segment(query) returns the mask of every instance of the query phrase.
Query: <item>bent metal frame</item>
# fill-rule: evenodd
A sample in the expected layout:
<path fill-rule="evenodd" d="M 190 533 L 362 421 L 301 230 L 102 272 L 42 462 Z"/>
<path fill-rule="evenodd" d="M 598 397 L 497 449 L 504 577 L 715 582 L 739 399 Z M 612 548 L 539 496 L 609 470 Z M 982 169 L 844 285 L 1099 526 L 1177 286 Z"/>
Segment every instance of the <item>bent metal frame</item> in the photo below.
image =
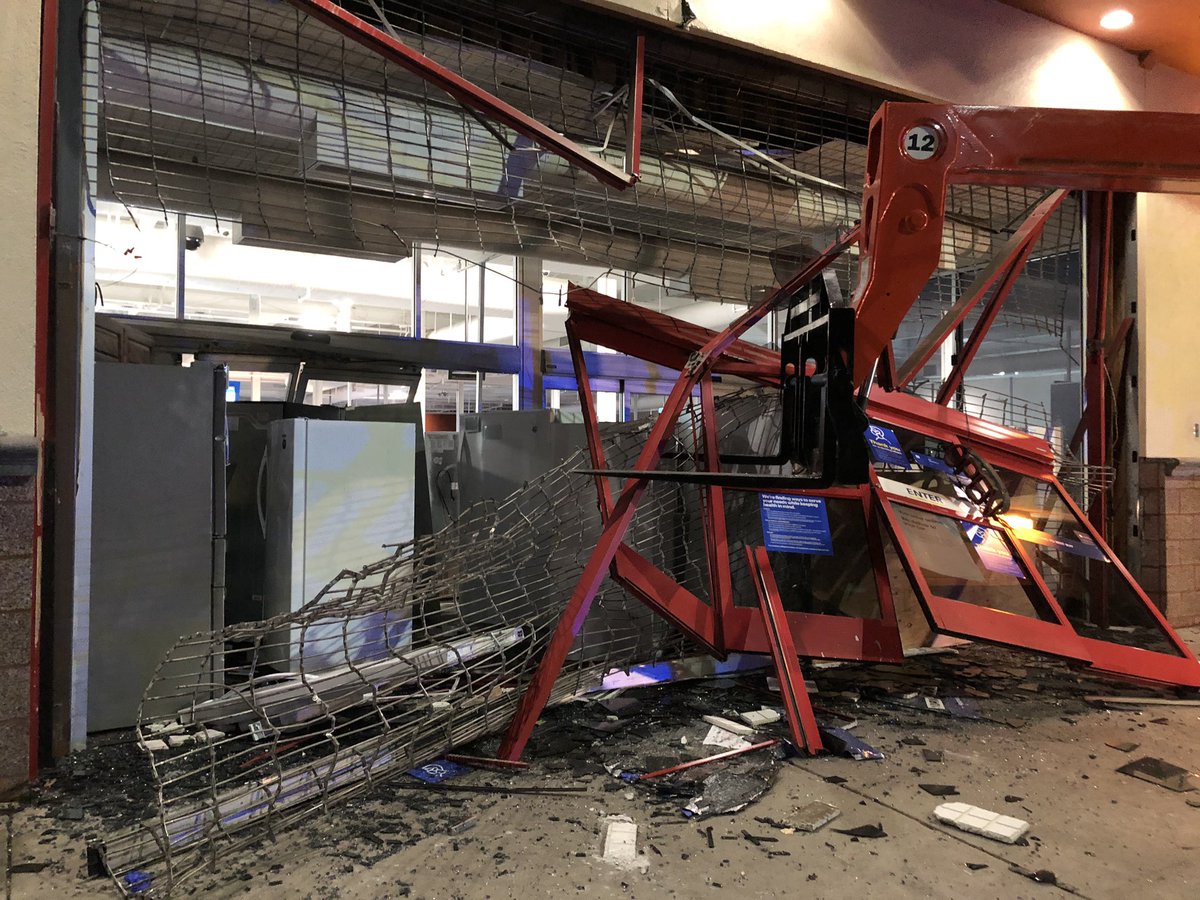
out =
<path fill-rule="evenodd" d="M 1089 519 L 1056 480 L 1050 445 L 1036 437 L 987 423 L 947 406 L 1049 217 L 1070 190 L 1083 190 L 1089 242 L 1085 291 L 1091 342 L 1105 342 L 1103 304 L 1109 291 L 1107 265 L 1112 233 L 1112 192 L 1200 192 L 1200 117 L 1180 114 L 958 107 L 930 104 L 887 103 L 875 115 L 870 130 L 861 223 L 827 247 L 787 282 L 718 333 L 575 287 L 569 297 L 568 333 L 604 527 L 501 745 L 502 757 L 519 759 L 602 581 L 610 576 L 715 656 L 737 651 L 772 654 L 794 745 L 813 754 L 823 748 L 798 662 L 799 656 L 898 662 L 904 655 L 885 557 L 885 540 L 889 537 L 933 632 L 1029 649 L 1136 680 L 1200 687 L 1200 665 L 1110 549 L 1102 532 L 1107 515 L 1101 499 Z M 1165 645 L 1149 649 L 1110 641 L 1076 630 L 1043 578 L 1017 528 L 966 503 L 949 510 L 936 494 L 911 489 L 868 468 L 862 484 L 820 484 L 811 477 L 727 473 L 721 467 L 712 377 L 736 376 L 766 387 L 781 388 L 780 354 L 739 340 L 760 319 L 791 302 L 855 242 L 862 262 L 853 308 L 853 347 L 847 358 L 860 406 L 870 420 L 942 442 L 994 472 L 993 466 L 1038 483 L 1066 514 Z M 737 607 L 733 601 L 723 491 L 729 488 L 857 501 L 860 505 L 879 599 L 879 619 L 785 611 L 765 547 L 745 548 L 759 608 Z M 948 185 L 959 183 L 1051 189 L 909 361 L 897 369 L 891 355 L 891 338 L 938 264 Z M 903 524 L 905 509 L 993 532 L 1041 615 L 1032 617 L 936 594 Z M 586 340 L 681 372 L 631 471 L 607 469 L 582 346 Z M 711 602 L 707 604 L 622 541 L 651 480 L 699 483 Z M 898 392 L 991 289 L 975 327 L 935 403 Z M 694 460 L 697 471 L 683 473 L 658 468 L 681 415 L 697 393 L 702 441 Z M 1103 375 L 1086 382 L 1090 462 L 1103 461 Z M 1098 583 L 1088 596 L 1089 620 L 1107 625 L 1108 589 Z M 609 486 L 613 478 L 625 479 L 618 495 Z"/>

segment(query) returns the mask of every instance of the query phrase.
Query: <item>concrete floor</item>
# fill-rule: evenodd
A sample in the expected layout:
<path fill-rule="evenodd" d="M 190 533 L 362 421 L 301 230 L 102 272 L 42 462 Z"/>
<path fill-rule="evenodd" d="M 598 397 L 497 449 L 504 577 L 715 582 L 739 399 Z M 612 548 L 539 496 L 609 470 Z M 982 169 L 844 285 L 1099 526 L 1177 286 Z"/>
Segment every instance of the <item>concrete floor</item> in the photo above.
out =
<path fill-rule="evenodd" d="M 562 796 L 465 796 L 460 816 L 478 819 L 469 831 L 431 835 L 367 865 L 354 857 L 354 837 L 344 823 L 321 820 L 282 835 L 275 843 L 225 863 L 223 878 L 200 875 L 183 893 L 219 898 L 244 896 L 334 898 L 345 900 L 406 896 L 434 900 L 529 900 L 534 897 L 691 898 L 729 892 L 740 898 L 795 896 L 824 897 L 1040 898 L 1072 894 L 1089 898 L 1194 898 L 1200 895 L 1200 809 L 1186 802 L 1200 793 L 1179 794 L 1116 772 L 1116 767 L 1145 754 L 1200 769 L 1200 707 L 1150 706 L 1112 711 L 1082 702 L 1086 681 L 1076 696 L 1040 694 L 1022 702 L 1017 720 L 952 722 L 938 716 L 862 714 L 856 734 L 887 753 L 883 762 L 825 756 L 786 763 L 769 794 L 736 815 L 707 818 L 715 839 L 712 850 L 695 823 L 664 814 L 654 817 L 641 795 L 631 800 L 604 775 L 575 780 L 566 772 L 539 773 L 539 764 L 515 777 L 488 774 L 488 783 L 586 785 L 586 793 Z M 6 897 L 116 897 L 109 882 L 84 879 L 83 848 L 42 808 L 11 810 L 4 820 L 9 857 Z M 945 828 L 930 819 L 939 800 L 917 788 L 920 781 L 956 785 L 959 800 L 1027 819 L 1032 825 L 1027 846 L 1006 845 Z M 645 872 L 621 870 L 599 859 L 599 817 L 616 812 L 638 822 Z M 808 800 L 823 800 L 842 809 L 841 818 L 817 833 L 784 835 L 754 817 L 781 819 Z M 375 816 L 403 812 L 405 790 L 355 803 L 350 812 L 358 831 Z M 881 823 L 887 837 L 857 840 L 830 830 Z M 900 741 L 920 738 L 928 748 L 952 751 L 944 763 L 925 763 L 920 747 Z M 1051 871 L 1058 884 L 1036 882 L 1014 869 Z M 1105 745 L 1124 739 L 1141 745 L 1128 755 Z M 742 836 L 743 830 L 779 841 L 756 846 Z M 21 872 L 20 865 L 49 863 L 41 872 Z M 824 780 L 833 774 L 847 779 L 840 785 Z M 1200 645 L 1200 629 L 1184 636 Z M 1010 657 L 1032 666 L 1033 657 Z"/>

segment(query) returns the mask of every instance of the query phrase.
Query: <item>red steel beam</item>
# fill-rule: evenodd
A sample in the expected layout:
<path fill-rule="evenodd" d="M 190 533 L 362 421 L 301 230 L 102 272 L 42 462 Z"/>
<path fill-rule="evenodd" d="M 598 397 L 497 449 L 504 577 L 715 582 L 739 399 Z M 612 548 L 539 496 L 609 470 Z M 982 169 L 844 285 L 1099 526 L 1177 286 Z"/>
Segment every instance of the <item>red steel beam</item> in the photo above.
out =
<path fill-rule="evenodd" d="M 709 569 L 710 602 L 714 619 L 714 633 L 716 642 L 724 648 L 724 621 L 733 607 L 732 582 L 723 489 L 717 485 L 702 488 L 704 499 L 703 522 Z M 719 445 L 719 431 L 711 377 L 701 380 L 700 391 L 704 467 L 706 471 L 720 472 Z"/>
<path fill-rule="evenodd" d="M 641 135 L 643 114 L 645 65 L 644 61 L 645 39 L 644 35 L 639 33 L 635 41 L 633 78 L 629 95 L 629 120 L 627 140 L 628 148 L 626 166 L 628 174 L 635 179 L 640 177 Z"/>
<path fill-rule="evenodd" d="M 940 261 L 948 186 L 958 183 L 1026 187 L 1036 186 L 1101 191 L 1200 193 L 1200 116 L 1174 113 L 1012 108 L 960 107 L 923 103 L 885 103 L 873 119 L 870 131 L 862 212 L 861 269 L 854 301 L 856 313 L 855 383 L 864 385 L 875 363 Z"/>
<path fill-rule="evenodd" d="M 1106 361 L 1111 360 L 1116 357 L 1117 353 L 1125 347 L 1135 321 L 1133 317 L 1129 316 L 1124 318 L 1117 328 L 1112 338 L 1105 343 L 1103 352 Z M 1073 452 L 1077 452 L 1081 445 L 1088 426 L 1090 415 L 1086 406 L 1067 447 Z M 1127 350 L 1123 360 L 1123 372 L 1129 359 Z M 1119 384 L 1125 383 L 1123 377 Z"/>
<path fill-rule="evenodd" d="M 607 468 L 603 447 L 599 431 L 598 419 L 585 358 L 577 332 L 569 317 L 565 326 L 574 370 L 576 374 L 576 382 L 589 454 L 593 468 L 600 470 Z M 613 503 L 612 492 L 607 478 L 598 475 L 595 479 L 598 497 L 598 503 L 602 519 L 610 515 Z"/>
<path fill-rule="evenodd" d="M 780 693 L 795 747 L 816 755 L 823 747 L 794 644 L 792 634 L 772 570 L 766 548 L 745 546 L 745 551 L 767 633 L 779 683 Z"/>
<path fill-rule="evenodd" d="M 465 106 L 506 125 L 543 148 L 558 155 L 587 172 L 606 185 L 618 189 L 628 188 L 638 181 L 636 174 L 627 174 L 540 122 L 424 55 L 412 49 L 331 0 L 287 0 L 296 8 L 327 25 L 358 44 L 440 88 Z"/>

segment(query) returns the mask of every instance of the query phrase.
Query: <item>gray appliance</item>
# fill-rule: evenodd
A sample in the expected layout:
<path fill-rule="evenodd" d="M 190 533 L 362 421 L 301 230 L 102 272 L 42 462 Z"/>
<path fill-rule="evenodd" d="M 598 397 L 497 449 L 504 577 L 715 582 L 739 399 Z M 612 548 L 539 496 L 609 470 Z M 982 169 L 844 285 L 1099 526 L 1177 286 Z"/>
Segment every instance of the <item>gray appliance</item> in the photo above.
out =
<path fill-rule="evenodd" d="M 586 447 L 586 434 L 583 424 L 560 422 L 557 410 L 495 411 L 463 416 L 455 480 L 458 486 L 456 496 L 459 512 L 482 500 L 507 497 L 530 481 L 559 465 L 574 452 Z"/>
<path fill-rule="evenodd" d="M 199 364 L 188 367 L 97 362 L 95 369 L 95 403 L 91 586 L 88 668 L 88 730 L 95 731 L 133 726 L 144 690 L 162 658 L 180 636 L 223 626 L 223 515 L 213 513 L 224 508 L 224 423 L 225 369 Z"/>

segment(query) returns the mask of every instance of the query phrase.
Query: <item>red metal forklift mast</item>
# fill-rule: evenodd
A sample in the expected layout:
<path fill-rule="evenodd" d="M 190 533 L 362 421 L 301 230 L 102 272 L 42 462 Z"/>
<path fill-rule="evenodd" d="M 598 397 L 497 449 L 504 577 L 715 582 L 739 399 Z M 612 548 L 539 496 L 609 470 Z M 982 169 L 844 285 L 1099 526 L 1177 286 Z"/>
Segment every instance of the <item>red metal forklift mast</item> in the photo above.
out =
<path fill-rule="evenodd" d="M 1200 116 L 1170 113 L 1045 109 L 965 107 L 931 104 L 888 103 L 883 105 L 871 123 L 863 200 L 860 275 L 855 297 L 856 314 L 855 383 L 863 386 L 905 315 L 937 267 L 940 258 L 948 186 L 958 183 L 1002 186 L 1059 188 L 1099 191 L 1200 193 Z"/>

